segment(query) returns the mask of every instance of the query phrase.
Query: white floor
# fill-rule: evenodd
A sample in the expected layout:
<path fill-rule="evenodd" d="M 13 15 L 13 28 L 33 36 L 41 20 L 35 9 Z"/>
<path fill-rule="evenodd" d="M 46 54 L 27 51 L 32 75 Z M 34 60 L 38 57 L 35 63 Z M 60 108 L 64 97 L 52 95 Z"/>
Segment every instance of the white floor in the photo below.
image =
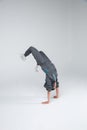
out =
<path fill-rule="evenodd" d="M 33 88 L 26 92 L 26 89 L 22 90 L 24 86 L 17 88 L 17 86 L 15 90 L 16 95 L 6 95 L 6 92 L 1 95 L 0 98 L 0 130 L 87 130 L 87 81 L 78 79 L 79 80 L 69 79 L 68 78 L 66 79 L 61 81 L 60 85 L 60 97 L 59 99 L 55 99 L 51 98 L 51 103 L 48 105 L 43 105 L 40 103 L 46 99 L 46 95 L 44 87 L 43 90 L 39 88 L 34 90 L 33 92 L 34 86 L 33 87 Z M 20 90 L 22 94 L 20 94 L 18 95 L 19 90 Z M 23 91 L 27 94 L 25 95 L 23 95 Z M 54 92 L 53 91 L 52 94 L 52 98 L 54 94 Z M 11 93 L 10 86 L 8 91 L 10 91 Z M 16 94 L 16 89 L 18 91 Z"/>

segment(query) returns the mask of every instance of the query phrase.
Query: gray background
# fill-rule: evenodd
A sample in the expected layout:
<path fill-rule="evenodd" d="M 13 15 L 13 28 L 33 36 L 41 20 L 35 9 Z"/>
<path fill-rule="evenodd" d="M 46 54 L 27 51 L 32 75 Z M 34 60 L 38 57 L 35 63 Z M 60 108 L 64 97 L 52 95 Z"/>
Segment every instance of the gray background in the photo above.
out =
<path fill-rule="evenodd" d="M 33 86 L 37 85 L 38 87 L 43 88 L 40 86 L 43 86 L 45 77 L 42 71 L 40 71 L 40 74 L 35 73 L 34 69 L 36 65 L 36 63 L 32 56 L 28 57 L 28 58 L 25 63 L 20 59 L 20 54 L 25 52 L 26 49 L 31 46 L 35 46 L 38 50 L 43 50 L 53 62 L 58 70 L 60 86 L 62 86 L 63 80 L 68 77 L 69 78 L 73 78 L 77 79 L 80 77 L 81 80 L 86 79 L 87 75 L 87 62 L 86 57 L 87 51 L 86 53 L 87 43 L 86 45 L 87 40 L 86 36 L 87 30 L 87 14 L 86 16 L 87 8 L 87 2 L 84 0 L 43 0 L 1 0 L 0 3 L 0 90 L 1 88 L 0 94 L 3 95 L 5 89 L 8 95 L 17 87 L 18 90 L 18 86 L 23 86 L 28 88 L 29 85 Z M 19 92 L 20 94 L 20 90 L 19 88 Z M 6 90 L 11 90 L 9 91 Z"/>
<path fill-rule="evenodd" d="M 86 50 L 87 46 L 86 44 L 87 40 L 86 36 L 87 30 L 87 14 L 86 16 L 87 8 L 87 4 L 86 0 L 43 0 L 0 0 L 0 76 L 1 78 L 0 83 L 6 81 L 4 80 L 15 82 L 14 80 L 18 80 L 19 79 L 21 83 L 21 78 L 25 78 L 26 74 L 28 77 L 33 76 L 34 72 L 32 68 L 33 68 L 34 63 L 33 58 L 30 57 L 26 63 L 24 64 L 20 59 L 20 54 L 25 52 L 25 51 L 28 47 L 32 45 L 41 50 L 45 51 L 46 53 L 51 59 L 56 66 L 58 70 L 60 76 L 66 75 L 70 74 L 71 75 L 87 76 L 87 65 L 86 54 L 87 54 Z"/>
<path fill-rule="evenodd" d="M 87 68 L 87 57 L 86 59 L 87 51 L 86 53 L 87 47 L 87 0 L 0 0 L 0 129 L 3 130 L 35 130 L 54 130 L 52 129 L 67 130 L 87 130 Z M 36 73 L 35 70 L 36 63 L 32 56 L 29 56 L 25 62 L 21 61 L 20 54 L 25 52 L 26 49 L 31 46 L 34 46 L 38 49 L 44 51 L 53 62 L 58 70 L 60 86 L 60 97 L 58 100 L 54 100 L 51 96 L 51 103 L 45 107 L 39 103 L 46 98 L 46 92 L 43 86 L 45 77 L 45 75 L 39 67 L 39 73 Z M 55 95 L 53 91 L 52 96 Z"/>

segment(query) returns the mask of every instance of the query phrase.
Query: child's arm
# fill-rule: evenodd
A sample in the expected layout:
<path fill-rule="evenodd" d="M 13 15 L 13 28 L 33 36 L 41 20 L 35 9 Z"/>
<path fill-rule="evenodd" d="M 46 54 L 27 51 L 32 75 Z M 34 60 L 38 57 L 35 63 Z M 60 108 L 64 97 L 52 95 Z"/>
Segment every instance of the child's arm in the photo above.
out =
<path fill-rule="evenodd" d="M 49 104 L 50 102 L 50 93 L 51 92 L 47 91 L 47 96 L 48 100 L 44 102 L 41 103 L 43 104 Z"/>
<path fill-rule="evenodd" d="M 59 88 L 55 86 L 57 86 L 56 82 L 55 81 L 54 85 L 54 89 L 56 89 L 56 96 L 54 96 L 54 98 L 58 98 L 59 94 Z"/>
<path fill-rule="evenodd" d="M 59 88 L 56 88 L 56 96 L 54 96 L 54 98 L 58 98 L 59 96 Z"/>

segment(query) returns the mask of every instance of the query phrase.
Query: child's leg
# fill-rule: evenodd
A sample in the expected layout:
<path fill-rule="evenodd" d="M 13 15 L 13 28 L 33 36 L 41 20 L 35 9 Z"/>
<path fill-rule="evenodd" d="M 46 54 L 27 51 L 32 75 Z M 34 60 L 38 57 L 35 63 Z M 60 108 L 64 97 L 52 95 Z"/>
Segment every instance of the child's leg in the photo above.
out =
<path fill-rule="evenodd" d="M 36 61 L 38 65 L 42 64 L 44 61 L 43 57 L 42 56 L 39 51 L 35 48 L 33 47 L 29 47 L 25 53 L 24 54 L 25 58 L 26 57 L 31 54 L 32 54 Z"/>
<path fill-rule="evenodd" d="M 47 91 L 47 96 L 48 100 L 41 103 L 44 104 L 49 104 L 50 102 L 50 93 L 51 92 Z"/>

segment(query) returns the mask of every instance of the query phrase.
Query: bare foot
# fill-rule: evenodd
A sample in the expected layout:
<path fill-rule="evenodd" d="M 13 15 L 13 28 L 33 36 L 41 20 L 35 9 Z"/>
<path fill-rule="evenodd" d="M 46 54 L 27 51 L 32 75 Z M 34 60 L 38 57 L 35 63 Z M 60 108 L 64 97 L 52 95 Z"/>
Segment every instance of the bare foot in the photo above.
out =
<path fill-rule="evenodd" d="M 58 98 L 58 96 L 54 96 L 54 98 Z"/>
<path fill-rule="evenodd" d="M 41 103 L 43 104 L 49 104 L 49 101 L 45 101 L 43 102 Z"/>

